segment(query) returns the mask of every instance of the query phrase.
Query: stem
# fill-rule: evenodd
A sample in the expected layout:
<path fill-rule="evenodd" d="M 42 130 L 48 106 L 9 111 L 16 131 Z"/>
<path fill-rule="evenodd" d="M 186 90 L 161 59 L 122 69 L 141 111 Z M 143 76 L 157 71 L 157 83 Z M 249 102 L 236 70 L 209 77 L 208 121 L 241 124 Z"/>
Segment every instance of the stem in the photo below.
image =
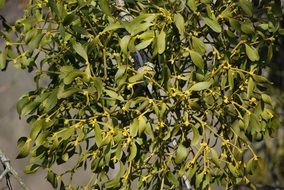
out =
<path fill-rule="evenodd" d="M 7 171 L 6 175 L 10 173 L 16 180 L 24 190 L 30 190 L 19 175 L 10 164 L 9 160 L 5 154 L 3 153 L 1 149 L 0 150 L 0 162 L 4 165 L 6 169 L 2 174 L 6 171 Z M 2 179 L 3 178 L 0 178 L 0 182 Z M 0 175 L 3 177 L 5 176 Z"/>

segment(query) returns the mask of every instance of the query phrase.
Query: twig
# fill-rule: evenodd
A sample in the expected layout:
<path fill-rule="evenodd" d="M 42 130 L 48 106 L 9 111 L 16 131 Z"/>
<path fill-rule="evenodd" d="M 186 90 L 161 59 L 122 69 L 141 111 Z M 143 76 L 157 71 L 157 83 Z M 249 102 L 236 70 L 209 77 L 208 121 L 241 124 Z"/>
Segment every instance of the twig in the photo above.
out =
<path fill-rule="evenodd" d="M 5 169 L 0 175 L 0 181 L 6 176 L 9 174 L 11 174 L 16 180 L 24 190 L 30 190 L 19 175 L 18 174 L 13 168 L 10 163 L 10 161 L 7 157 L 2 151 L 0 148 L 0 161 L 3 165 Z"/>

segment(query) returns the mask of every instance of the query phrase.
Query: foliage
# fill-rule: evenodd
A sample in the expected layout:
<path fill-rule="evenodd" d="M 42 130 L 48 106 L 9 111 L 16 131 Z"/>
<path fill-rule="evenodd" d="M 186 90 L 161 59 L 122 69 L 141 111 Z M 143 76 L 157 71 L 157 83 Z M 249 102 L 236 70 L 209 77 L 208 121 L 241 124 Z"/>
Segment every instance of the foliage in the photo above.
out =
<path fill-rule="evenodd" d="M 29 136 L 20 138 L 18 144 L 20 150 L 17 158 L 30 157 L 30 164 L 24 169 L 28 173 L 32 173 L 43 167 L 47 172 L 47 179 L 54 188 L 72 188 L 79 185 L 72 185 L 73 175 L 81 168 L 92 171 L 89 182 L 80 188 L 114 189 L 118 188 L 131 189 L 135 183 L 141 189 L 178 189 L 186 179 L 197 189 L 209 188 L 214 184 L 223 185 L 229 188 L 239 185 L 251 185 L 249 176 L 262 161 L 254 152 L 250 144 L 273 134 L 278 125 L 278 118 L 274 111 L 270 96 L 265 92 L 269 82 L 262 74 L 262 69 L 270 62 L 278 40 L 278 36 L 284 33 L 279 25 L 282 15 L 280 0 L 251 0 L 197 0 L 161 1 L 131 0 L 122 5 L 118 1 L 96 0 L 31 0 L 24 17 L 11 27 L 3 21 L 4 30 L 1 35 L 5 40 L 6 45 L 0 56 L 0 68 L 4 70 L 9 62 L 15 66 L 28 70 L 34 74 L 36 89 L 22 96 L 17 105 L 18 112 L 22 117 L 27 116 L 31 127 Z M 61 173 L 56 170 L 56 166 L 76 160 L 73 167 Z M 70 175 L 71 182 L 63 179 L 65 175 Z M 112 176 L 113 170 L 117 170 L 116 175 Z"/>

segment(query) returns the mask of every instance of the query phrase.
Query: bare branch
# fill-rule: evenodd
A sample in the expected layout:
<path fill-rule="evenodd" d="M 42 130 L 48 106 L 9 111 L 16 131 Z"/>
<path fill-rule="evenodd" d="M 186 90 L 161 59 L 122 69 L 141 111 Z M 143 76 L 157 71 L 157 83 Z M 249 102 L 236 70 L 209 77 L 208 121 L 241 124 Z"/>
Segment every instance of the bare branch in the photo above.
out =
<path fill-rule="evenodd" d="M 5 169 L 0 175 L 0 181 L 7 175 L 11 174 L 16 180 L 24 190 L 30 190 L 19 175 L 18 174 L 13 168 L 10 163 L 10 161 L 7 157 L 0 148 L 0 161 L 3 165 Z"/>

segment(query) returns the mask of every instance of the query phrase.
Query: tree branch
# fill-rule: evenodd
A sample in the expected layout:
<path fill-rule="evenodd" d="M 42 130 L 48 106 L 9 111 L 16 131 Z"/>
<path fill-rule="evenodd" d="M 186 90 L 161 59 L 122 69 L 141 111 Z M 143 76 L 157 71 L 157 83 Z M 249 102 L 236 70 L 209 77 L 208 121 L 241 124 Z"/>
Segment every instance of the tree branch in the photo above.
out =
<path fill-rule="evenodd" d="M 11 174 L 16 180 L 24 190 L 30 190 L 19 175 L 18 174 L 13 168 L 10 163 L 10 161 L 7 157 L 0 148 L 0 161 L 3 165 L 4 166 L 4 170 L 0 175 L 0 181 L 7 175 Z"/>

